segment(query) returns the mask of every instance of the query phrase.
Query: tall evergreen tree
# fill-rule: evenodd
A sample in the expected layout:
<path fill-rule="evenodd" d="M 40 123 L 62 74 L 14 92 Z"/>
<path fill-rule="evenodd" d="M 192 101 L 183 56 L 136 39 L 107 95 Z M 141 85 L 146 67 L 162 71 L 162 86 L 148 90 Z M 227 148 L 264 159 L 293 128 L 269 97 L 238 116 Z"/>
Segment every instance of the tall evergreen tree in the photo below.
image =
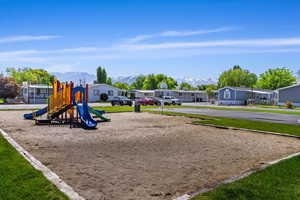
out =
<path fill-rule="evenodd" d="M 99 66 L 97 69 L 97 83 L 107 83 L 107 75 L 106 71 L 103 67 Z"/>

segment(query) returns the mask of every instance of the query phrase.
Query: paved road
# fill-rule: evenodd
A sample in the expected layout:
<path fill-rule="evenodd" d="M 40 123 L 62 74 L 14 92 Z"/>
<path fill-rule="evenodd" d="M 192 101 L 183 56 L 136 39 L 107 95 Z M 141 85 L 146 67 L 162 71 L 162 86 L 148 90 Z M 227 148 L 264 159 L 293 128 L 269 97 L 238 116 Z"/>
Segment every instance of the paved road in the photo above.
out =
<path fill-rule="evenodd" d="M 47 104 L 1 104 L 0 106 L 0 110 L 3 109 L 34 109 L 43 108 L 47 106 Z M 89 103 L 89 106 L 111 106 L 111 104 L 107 103 Z"/>
<path fill-rule="evenodd" d="M 300 110 L 299 109 L 295 109 L 279 108 L 267 108 L 251 106 L 245 106 L 229 105 L 231 106 L 221 105 L 211 104 L 207 102 L 202 102 L 200 103 L 184 103 L 181 105 L 190 106 L 203 106 L 216 107 L 231 108 L 248 109 L 266 110 L 271 110 L 282 111 L 299 112 L 300 112 Z"/>
<path fill-rule="evenodd" d="M 212 109 L 196 108 L 165 108 L 164 111 L 178 112 L 183 113 L 196 114 L 214 116 L 233 118 L 254 120 L 263 121 L 267 121 L 277 123 L 291 124 L 295 124 L 300 125 L 300 115 L 296 115 L 282 114 L 263 112 L 237 111 L 232 111 L 216 110 Z"/>

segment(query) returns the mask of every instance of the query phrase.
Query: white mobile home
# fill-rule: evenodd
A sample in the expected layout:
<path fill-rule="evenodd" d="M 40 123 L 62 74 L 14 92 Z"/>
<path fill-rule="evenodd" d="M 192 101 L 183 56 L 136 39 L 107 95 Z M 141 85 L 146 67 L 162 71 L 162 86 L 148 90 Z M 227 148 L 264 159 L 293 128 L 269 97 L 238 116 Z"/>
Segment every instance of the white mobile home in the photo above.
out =
<path fill-rule="evenodd" d="M 31 104 L 47 104 L 48 102 L 48 97 L 53 94 L 53 90 L 52 86 L 44 85 L 39 85 L 23 84 L 23 87 L 22 85 L 21 90 L 20 95 L 24 103 Z"/>
<path fill-rule="evenodd" d="M 157 97 L 168 96 L 172 96 L 182 101 L 183 102 L 207 102 L 208 100 L 208 94 L 204 91 L 191 91 L 179 90 L 175 90 L 157 89 L 159 90 L 155 90 L 155 92 L 154 96 Z"/>
<path fill-rule="evenodd" d="M 120 89 L 112 86 L 111 85 L 103 84 L 92 84 L 91 86 L 90 84 L 88 90 L 89 102 L 97 102 L 104 101 L 101 99 L 101 95 L 104 94 L 106 94 L 108 97 L 108 101 L 110 101 L 113 97 L 118 96 L 124 96 L 126 95 L 126 91 Z"/>
<path fill-rule="evenodd" d="M 150 97 L 154 97 L 154 90 L 132 90 L 128 91 L 129 94 L 131 99 L 140 98 Z"/>

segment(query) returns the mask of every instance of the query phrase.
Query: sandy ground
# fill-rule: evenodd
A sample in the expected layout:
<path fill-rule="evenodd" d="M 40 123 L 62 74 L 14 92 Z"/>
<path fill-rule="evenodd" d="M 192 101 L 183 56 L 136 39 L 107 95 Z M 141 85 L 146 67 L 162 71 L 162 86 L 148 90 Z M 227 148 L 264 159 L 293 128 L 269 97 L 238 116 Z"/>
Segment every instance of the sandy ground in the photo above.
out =
<path fill-rule="evenodd" d="M 244 131 L 225 130 L 188 124 L 192 119 L 177 117 L 164 116 L 146 113 L 120 113 L 107 115 L 112 119 L 112 122 L 98 124 L 98 130 L 85 130 L 78 128 L 71 129 L 67 126 L 36 126 L 30 121 L 26 121 L 21 118 L 24 112 L 16 111 L 5 112 L 0 111 L 0 127 L 12 135 L 15 140 L 56 173 L 84 197 L 88 200 L 145 200 L 172 199 L 185 193 L 193 191 L 202 187 L 214 184 L 224 179 L 241 173 L 248 169 L 256 167 L 264 162 L 273 160 L 295 152 L 300 151 L 300 141 L 296 139 L 278 136 L 258 134 Z"/>

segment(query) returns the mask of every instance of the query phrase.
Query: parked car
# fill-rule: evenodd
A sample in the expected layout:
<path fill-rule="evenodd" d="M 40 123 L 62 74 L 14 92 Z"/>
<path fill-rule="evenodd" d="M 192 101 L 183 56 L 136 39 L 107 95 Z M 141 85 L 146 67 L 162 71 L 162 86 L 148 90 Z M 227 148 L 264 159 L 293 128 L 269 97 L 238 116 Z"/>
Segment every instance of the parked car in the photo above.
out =
<path fill-rule="evenodd" d="M 154 97 L 150 97 L 148 98 L 152 99 L 153 102 L 154 100 L 154 104 L 158 106 L 162 104 L 160 103 L 164 100 L 162 98 Z"/>
<path fill-rule="evenodd" d="M 149 105 L 155 105 L 156 104 L 154 100 L 151 98 L 140 98 L 142 99 L 138 99 L 134 102 L 137 104 L 144 105 L 144 106 Z"/>
<path fill-rule="evenodd" d="M 118 105 L 122 106 L 125 105 L 132 106 L 132 104 L 133 104 L 131 100 L 124 96 L 115 96 L 117 97 L 113 97 L 113 99 L 111 101 L 111 105 L 113 106 Z"/>
<path fill-rule="evenodd" d="M 164 105 L 181 105 L 182 104 L 180 100 L 175 98 L 176 97 L 168 96 L 163 96 L 162 99 L 164 103 Z"/>

